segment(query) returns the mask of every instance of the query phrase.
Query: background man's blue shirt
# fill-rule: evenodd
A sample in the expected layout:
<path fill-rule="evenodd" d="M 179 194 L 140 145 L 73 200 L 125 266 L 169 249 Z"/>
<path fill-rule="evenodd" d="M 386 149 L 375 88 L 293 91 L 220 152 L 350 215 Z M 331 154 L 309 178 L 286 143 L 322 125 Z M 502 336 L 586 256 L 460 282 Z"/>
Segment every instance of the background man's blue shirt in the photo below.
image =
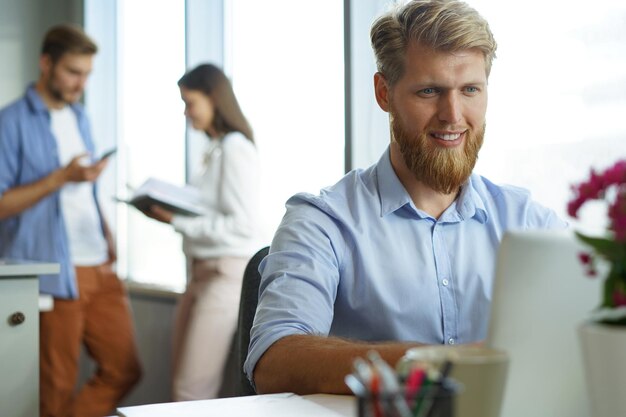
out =
<path fill-rule="evenodd" d="M 250 379 L 257 361 L 270 345 L 284 336 L 295 334 L 330 335 L 366 341 L 412 341 L 431 344 L 476 342 L 486 337 L 497 249 L 504 232 L 509 229 L 562 228 L 567 226 L 554 212 L 531 201 L 529 192 L 519 188 L 495 185 L 474 173 L 463 187 L 458 199 L 437 219 L 417 209 L 392 168 L 388 149 L 377 164 L 366 170 L 352 171 L 334 186 L 321 191 L 321 195 L 299 194 L 287 201 L 287 211 L 271 245 L 270 255 L 259 265 L 262 275 L 259 304 L 251 334 L 250 348 L 245 370 Z"/>
<path fill-rule="evenodd" d="M 32 85 L 26 91 L 25 95 L 0 111 L 0 198 L 9 189 L 35 182 L 45 177 L 60 167 L 57 143 L 50 129 L 50 116 L 49 111 Z M 69 245 L 58 191 L 47 196 L 33 206 L 19 214 L 0 221 L 0 258 L 12 258 L 61 263 L 61 272 L 57 275 L 42 276 L 40 280 L 40 292 L 63 298 L 76 298 L 78 293 L 75 280 L 74 268 L 70 260 Z M 93 154 L 94 147 L 87 118 L 80 104 L 72 104 L 71 108 L 76 114 L 79 130 L 84 141 L 87 151 Z M 96 198 L 96 191 L 94 186 L 94 198 Z"/>

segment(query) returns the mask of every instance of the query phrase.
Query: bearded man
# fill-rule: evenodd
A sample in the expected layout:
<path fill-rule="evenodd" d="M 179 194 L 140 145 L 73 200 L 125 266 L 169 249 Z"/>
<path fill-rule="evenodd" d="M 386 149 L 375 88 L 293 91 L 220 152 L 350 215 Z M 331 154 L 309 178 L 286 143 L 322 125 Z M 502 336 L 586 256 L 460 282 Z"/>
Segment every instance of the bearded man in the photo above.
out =
<path fill-rule="evenodd" d="M 140 369 L 127 295 L 124 287 L 112 268 L 115 257 L 114 243 L 98 203 L 95 182 L 108 163 L 106 159 L 96 160 L 94 146 L 87 118 L 79 102 L 92 67 L 93 57 L 97 50 L 96 45 L 80 28 L 68 25 L 52 27 L 45 35 L 40 56 L 40 76 L 36 83 L 28 87 L 24 96 L 0 111 L 0 257 L 60 263 L 60 273 L 40 277 L 40 293 L 51 295 L 54 300 L 53 310 L 40 313 L 40 415 L 46 417 L 91 416 L 95 417 L 112 414 L 118 402 L 139 379 Z M 81 344 L 95 361 L 97 368 L 90 380 L 75 393 Z"/>
<path fill-rule="evenodd" d="M 486 337 L 496 253 L 503 233 L 512 228 L 561 228 L 567 226 L 552 211 L 533 202 L 526 190 L 508 186 L 499 186 L 472 172 L 484 137 L 487 102 L 487 82 L 497 45 L 486 21 L 470 6 L 459 1 L 418 0 L 407 3 L 380 17 L 372 26 L 371 37 L 379 71 L 374 75 L 375 96 L 381 109 L 390 114 L 391 143 L 378 162 L 368 169 L 353 171 L 318 195 L 298 194 L 287 201 L 287 211 L 271 245 L 270 252 L 258 268 L 263 276 L 245 371 L 259 393 L 291 391 L 297 393 L 349 393 L 343 377 L 351 372 L 352 360 L 375 348 L 388 363 L 395 364 L 408 348 L 425 344 L 460 344 L 481 342 Z"/>

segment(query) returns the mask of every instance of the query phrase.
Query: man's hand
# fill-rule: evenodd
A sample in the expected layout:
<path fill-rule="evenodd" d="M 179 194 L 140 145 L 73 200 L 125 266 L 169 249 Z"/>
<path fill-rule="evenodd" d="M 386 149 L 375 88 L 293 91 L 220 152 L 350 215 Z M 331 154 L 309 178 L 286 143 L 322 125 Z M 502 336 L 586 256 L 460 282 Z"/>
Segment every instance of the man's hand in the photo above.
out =
<path fill-rule="evenodd" d="M 93 182 L 97 179 L 108 163 L 108 158 L 103 159 L 92 165 L 83 165 L 82 161 L 88 154 L 84 153 L 76 156 L 63 168 L 63 171 L 65 182 Z"/>
<path fill-rule="evenodd" d="M 67 182 L 92 182 L 96 180 L 107 165 L 107 158 L 89 166 L 85 166 L 81 164 L 81 159 L 85 158 L 88 154 L 84 153 L 73 158 L 68 165 L 57 169 L 45 177 L 32 183 L 23 185 L 9 189 L 0 197 L 0 220 L 16 215 L 31 207 L 47 196 L 63 187 Z"/>
<path fill-rule="evenodd" d="M 166 223 L 171 223 L 174 213 L 161 207 L 157 205 L 152 205 L 149 209 L 142 212 L 147 216 L 161 222 Z"/>

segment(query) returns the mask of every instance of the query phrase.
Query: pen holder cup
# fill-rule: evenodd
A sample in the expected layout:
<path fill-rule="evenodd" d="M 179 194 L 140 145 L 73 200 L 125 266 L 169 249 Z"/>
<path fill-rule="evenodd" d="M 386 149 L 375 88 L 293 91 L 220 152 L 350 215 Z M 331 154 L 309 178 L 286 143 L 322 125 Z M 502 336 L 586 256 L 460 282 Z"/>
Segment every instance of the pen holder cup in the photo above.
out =
<path fill-rule="evenodd" d="M 424 387 L 414 395 L 408 396 L 403 391 L 398 393 L 384 393 L 376 395 L 369 393 L 362 395 L 356 395 L 358 417 L 456 417 L 455 408 L 455 404 L 457 395 L 461 390 L 461 385 L 448 377 L 438 387 L 434 386 Z M 397 403 L 402 401 L 404 405 Z"/>
<path fill-rule="evenodd" d="M 457 417 L 500 417 L 508 370 L 509 357 L 505 351 L 481 346 L 458 345 L 454 346 L 435 345 L 409 349 L 397 364 L 398 373 L 404 374 L 416 364 L 429 363 L 436 367 L 440 367 L 447 359 L 453 365 L 448 376 L 462 385 L 463 389 L 456 397 L 456 403 Z"/>

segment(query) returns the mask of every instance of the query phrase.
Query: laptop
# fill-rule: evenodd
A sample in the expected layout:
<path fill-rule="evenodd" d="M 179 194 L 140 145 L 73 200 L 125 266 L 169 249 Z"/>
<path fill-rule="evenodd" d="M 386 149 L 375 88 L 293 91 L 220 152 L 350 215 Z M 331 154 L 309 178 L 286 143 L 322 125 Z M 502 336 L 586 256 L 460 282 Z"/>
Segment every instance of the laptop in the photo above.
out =
<path fill-rule="evenodd" d="M 571 231 L 517 231 L 505 233 L 498 254 L 487 344 L 491 346 L 508 352 L 510 361 L 502 408 L 501 417 L 522 417 L 535 416 L 558 417 L 588 417 L 590 412 L 585 385 L 583 363 L 578 334 L 578 326 L 587 319 L 589 314 L 600 302 L 601 280 L 588 277 L 578 259 L 578 254 L 587 250 L 577 240 Z"/>

